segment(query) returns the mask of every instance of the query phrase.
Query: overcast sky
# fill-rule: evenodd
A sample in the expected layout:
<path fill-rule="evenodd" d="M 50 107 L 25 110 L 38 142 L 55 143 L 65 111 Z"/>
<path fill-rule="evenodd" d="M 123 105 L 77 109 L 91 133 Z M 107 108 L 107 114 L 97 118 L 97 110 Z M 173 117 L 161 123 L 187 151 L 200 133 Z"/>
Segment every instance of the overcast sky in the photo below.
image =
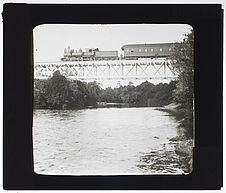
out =
<path fill-rule="evenodd" d="M 84 51 L 87 48 L 99 48 L 99 50 L 118 50 L 121 54 L 121 47 L 126 44 L 137 43 L 164 43 L 181 41 L 186 33 L 187 33 L 191 30 L 191 26 L 183 24 L 125 24 L 121 25 L 117 24 L 109 25 L 91 25 L 83 24 L 79 25 L 75 24 L 47 24 L 38 26 L 34 30 L 34 62 L 45 62 L 58 61 L 62 58 L 64 53 L 64 49 L 70 46 L 71 49 L 77 50 L 81 47 Z"/>

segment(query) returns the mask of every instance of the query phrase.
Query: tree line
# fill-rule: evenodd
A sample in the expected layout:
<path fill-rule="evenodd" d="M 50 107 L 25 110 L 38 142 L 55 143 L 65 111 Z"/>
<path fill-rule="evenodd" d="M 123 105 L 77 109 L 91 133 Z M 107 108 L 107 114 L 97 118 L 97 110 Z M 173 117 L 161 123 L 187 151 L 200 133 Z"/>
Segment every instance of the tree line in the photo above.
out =
<path fill-rule="evenodd" d="M 131 82 L 126 86 L 120 86 L 116 88 L 111 88 L 111 87 L 104 89 L 103 88 L 100 92 L 100 96 L 99 100 L 108 102 L 113 103 L 124 103 L 128 105 L 128 106 L 143 107 L 147 106 L 152 107 L 157 107 L 166 105 L 172 102 L 173 96 L 172 96 L 174 88 L 175 90 L 176 81 L 173 81 L 168 84 L 158 83 L 160 84 L 155 85 L 147 81 L 146 81 L 137 86 L 134 86 Z"/>
<path fill-rule="evenodd" d="M 143 107 L 148 106 L 156 107 L 157 106 L 163 106 L 168 104 L 172 102 L 173 98 L 173 91 L 176 87 L 176 81 L 173 81 L 168 84 L 162 84 L 162 83 L 155 85 L 147 81 L 144 82 L 137 86 L 134 86 L 131 82 L 126 86 L 121 85 L 116 88 L 109 87 L 103 90 L 98 83 L 94 81 L 89 83 L 83 82 L 76 80 L 69 80 L 64 77 L 59 71 L 56 71 L 50 79 L 44 80 L 34 80 L 34 108 L 41 109 L 72 109 L 85 108 L 89 106 L 97 107 L 97 102 L 116 103 L 123 103 L 129 106 Z"/>
<path fill-rule="evenodd" d="M 85 83 L 77 80 L 71 81 L 62 75 L 61 75 L 59 71 L 55 71 L 53 75 L 50 79 L 44 80 L 34 80 L 34 101 L 33 105 L 35 109 L 76 109 L 83 108 L 89 106 L 95 106 L 96 104 L 98 94 L 96 89 L 99 89 L 98 85 L 94 85 L 91 83 Z"/>
<path fill-rule="evenodd" d="M 178 81 L 176 85 L 176 87 L 173 94 L 174 101 L 179 105 L 178 108 L 179 113 L 180 113 L 182 118 L 180 126 L 184 128 L 185 128 L 186 134 L 186 136 L 191 137 L 193 136 L 193 113 L 194 109 L 193 105 L 194 99 L 194 31 L 192 30 L 191 29 L 190 33 L 186 34 L 182 42 L 178 43 L 175 43 L 174 48 L 174 53 L 171 57 L 172 61 L 174 61 L 172 65 L 173 65 L 174 69 L 177 70 L 178 74 Z"/>

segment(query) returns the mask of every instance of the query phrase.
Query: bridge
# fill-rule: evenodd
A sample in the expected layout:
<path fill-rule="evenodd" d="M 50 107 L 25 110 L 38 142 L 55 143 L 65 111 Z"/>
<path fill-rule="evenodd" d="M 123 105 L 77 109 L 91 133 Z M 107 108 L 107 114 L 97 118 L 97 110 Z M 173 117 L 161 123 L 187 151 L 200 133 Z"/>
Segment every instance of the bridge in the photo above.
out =
<path fill-rule="evenodd" d="M 70 79 L 83 80 L 101 80 L 124 79 L 132 80 L 137 79 L 177 79 L 177 72 L 173 69 L 171 60 L 164 58 L 160 58 L 156 59 L 152 59 L 130 60 L 117 60 L 95 61 L 71 61 L 49 62 L 38 62 L 34 64 L 34 79 L 46 79 L 52 76 L 55 71 L 59 70 L 61 74 Z"/>

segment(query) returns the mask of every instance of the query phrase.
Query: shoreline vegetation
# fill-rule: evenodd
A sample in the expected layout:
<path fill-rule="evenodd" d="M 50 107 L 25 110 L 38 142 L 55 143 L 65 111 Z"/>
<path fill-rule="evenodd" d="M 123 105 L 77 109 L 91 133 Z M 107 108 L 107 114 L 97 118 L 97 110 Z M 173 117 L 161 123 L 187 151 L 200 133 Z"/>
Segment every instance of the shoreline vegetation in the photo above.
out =
<path fill-rule="evenodd" d="M 187 170 L 186 173 L 188 173 L 188 174 L 192 172 L 193 156 L 193 146 L 194 142 L 192 138 L 187 138 L 186 133 L 186 128 L 184 128 L 179 125 L 177 129 L 178 129 L 178 134 L 177 136 L 170 139 L 168 140 L 175 144 L 175 153 L 179 156 L 181 157 L 182 163 L 183 163 L 187 166 Z M 183 118 L 179 110 L 178 109 L 179 105 L 175 103 L 171 103 L 171 104 L 161 107 L 155 108 L 155 110 L 166 112 L 171 116 L 175 117 L 176 120 L 180 122 Z"/>
<path fill-rule="evenodd" d="M 146 81 L 135 87 L 131 81 L 127 86 L 123 86 L 119 84 L 116 88 L 109 87 L 103 90 L 98 83 L 94 81 L 89 83 L 83 82 L 76 80 L 68 80 L 65 76 L 61 75 L 59 71 L 55 71 L 52 77 L 46 80 L 34 80 L 34 109 L 45 109 L 72 110 L 84 108 L 107 107 L 160 107 L 164 106 L 168 104 L 172 101 L 173 97 L 173 91 L 176 87 L 176 81 L 172 81 L 168 84 L 158 83 L 160 84 L 155 85 L 147 81 Z"/>

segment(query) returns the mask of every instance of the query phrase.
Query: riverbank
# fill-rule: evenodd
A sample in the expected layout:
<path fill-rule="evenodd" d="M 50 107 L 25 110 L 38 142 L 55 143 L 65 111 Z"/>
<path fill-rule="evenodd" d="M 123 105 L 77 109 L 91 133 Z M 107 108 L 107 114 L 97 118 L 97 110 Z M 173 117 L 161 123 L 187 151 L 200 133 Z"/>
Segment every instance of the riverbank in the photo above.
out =
<path fill-rule="evenodd" d="M 174 117 L 178 120 L 182 119 L 182 118 L 181 114 L 178 110 L 179 105 L 175 103 L 171 103 L 171 104 L 161 107 L 154 108 L 157 110 L 164 111 L 162 112 L 167 112 L 169 115 L 174 116 L 176 116 Z"/>
<path fill-rule="evenodd" d="M 178 134 L 177 136 L 170 139 L 171 143 L 175 143 L 175 152 L 181 159 L 183 164 L 187 166 L 187 170 L 186 173 L 190 173 L 192 172 L 193 156 L 193 139 L 187 139 L 187 137 L 185 135 L 185 128 L 181 127 L 178 127 Z M 167 106 L 155 108 L 157 110 L 164 111 L 162 112 L 167 112 L 170 116 L 174 116 L 177 120 L 179 123 L 183 118 L 181 114 L 178 109 L 178 105 L 174 103 L 172 103 L 168 105 Z"/>
<path fill-rule="evenodd" d="M 95 107 L 100 108 L 102 108 L 107 107 L 105 108 L 112 107 L 127 107 L 129 106 L 125 103 L 113 103 L 101 102 L 97 102 L 97 106 Z"/>

